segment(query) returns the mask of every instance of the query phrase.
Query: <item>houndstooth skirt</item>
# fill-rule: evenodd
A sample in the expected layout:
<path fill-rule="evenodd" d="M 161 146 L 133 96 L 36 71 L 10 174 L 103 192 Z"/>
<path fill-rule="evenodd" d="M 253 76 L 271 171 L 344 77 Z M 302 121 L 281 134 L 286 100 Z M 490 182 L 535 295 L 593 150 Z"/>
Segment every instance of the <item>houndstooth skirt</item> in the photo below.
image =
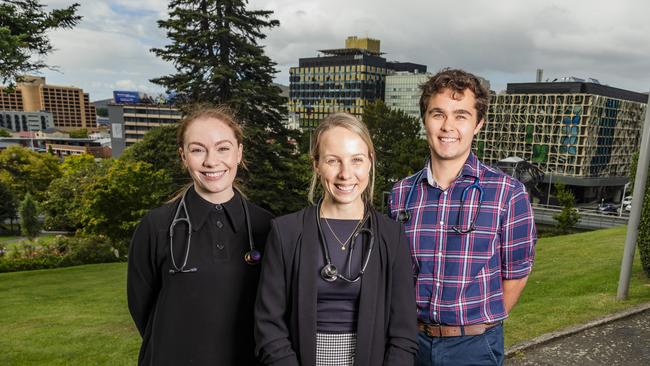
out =
<path fill-rule="evenodd" d="M 316 333 L 316 366 L 351 366 L 353 365 L 356 352 L 356 333 Z"/>

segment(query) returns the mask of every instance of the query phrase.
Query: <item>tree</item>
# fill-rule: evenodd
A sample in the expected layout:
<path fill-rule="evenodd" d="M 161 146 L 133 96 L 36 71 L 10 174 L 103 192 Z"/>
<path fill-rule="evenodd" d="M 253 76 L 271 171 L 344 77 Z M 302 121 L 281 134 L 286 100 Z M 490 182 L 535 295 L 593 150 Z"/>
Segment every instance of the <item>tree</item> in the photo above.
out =
<path fill-rule="evenodd" d="M 85 209 L 83 205 L 83 195 L 88 189 L 91 183 L 105 173 L 104 165 L 99 164 L 95 161 L 94 157 L 88 154 L 67 156 L 61 165 L 62 175 L 51 182 L 47 190 L 44 201 L 40 204 L 45 215 L 45 228 L 70 231 L 75 231 L 82 228 L 81 218 Z"/>
<path fill-rule="evenodd" d="M 96 111 L 96 115 L 100 117 L 109 117 L 108 109 L 106 108 L 97 108 Z"/>
<path fill-rule="evenodd" d="M 38 201 L 44 200 L 45 193 L 51 181 L 61 175 L 58 159 L 52 155 L 47 153 L 37 153 L 25 148 L 17 146 L 12 146 L 0 152 L 0 182 L 5 183 L 14 194 L 21 201 L 25 193 L 29 192 Z"/>
<path fill-rule="evenodd" d="M 214 0 L 171 0 L 169 4 L 170 13 L 168 19 L 158 21 L 159 26 L 166 30 L 171 43 L 163 48 L 151 49 L 157 56 L 172 63 L 176 69 L 175 73 L 150 80 L 165 87 L 169 93 L 176 93 L 176 102 L 186 112 L 196 103 L 225 104 L 232 108 L 244 125 L 245 132 L 244 155 L 250 170 L 241 172 L 245 191 L 252 200 L 278 214 L 296 210 L 306 203 L 301 196 L 287 196 L 285 184 L 307 187 L 307 178 L 303 176 L 304 167 L 295 165 L 297 154 L 295 146 L 290 143 L 298 133 L 290 133 L 281 122 L 286 113 L 285 98 L 281 96 L 279 88 L 272 83 L 276 65 L 265 54 L 258 41 L 265 38 L 263 31 L 278 26 L 279 22 L 270 18 L 272 11 L 247 10 L 245 0 L 218 1 Z"/>
<path fill-rule="evenodd" d="M 16 217 L 17 209 L 16 199 L 14 195 L 4 183 L 0 182 L 0 224 L 4 223 L 5 220 L 9 219 L 12 227 L 11 229 L 13 232 L 13 221 Z"/>
<path fill-rule="evenodd" d="M 21 203 L 19 211 L 20 215 L 21 234 L 28 237 L 30 241 L 34 239 L 37 236 L 41 229 L 41 224 L 38 219 L 38 209 L 36 203 L 32 197 L 30 193 L 26 193 L 24 198 Z"/>
<path fill-rule="evenodd" d="M 3 83 L 9 83 L 11 87 L 15 81 L 20 79 L 20 75 L 46 68 L 53 69 L 45 63 L 44 58 L 53 50 L 47 32 L 57 29 L 73 28 L 82 18 L 76 14 L 79 4 L 75 3 L 66 8 L 52 10 L 48 12 L 37 0 L 4 0 L 0 6 L 0 77 Z"/>
<path fill-rule="evenodd" d="M 569 233 L 575 226 L 580 219 L 580 215 L 578 211 L 574 206 L 575 197 L 574 197 L 573 193 L 562 184 L 555 184 L 556 196 L 562 208 L 560 213 L 553 215 L 553 219 L 557 221 L 556 229 L 559 233 L 564 234 Z"/>
<path fill-rule="evenodd" d="M 167 199 L 170 185 L 170 179 L 163 170 L 156 169 L 146 162 L 134 162 L 126 160 L 119 159 L 115 160 L 103 160 L 102 165 L 105 172 L 91 181 L 83 193 L 82 203 L 83 207 L 81 221 L 85 233 L 104 235 L 109 237 L 117 247 L 125 248 L 124 244 L 131 237 L 136 226 L 147 211 L 159 205 Z"/>
<path fill-rule="evenodd" d="M 397 181 L 414 173 L 423 168 L 425 160 L 429 154 L 428 145 L 426 141 L 420 137 L 420 125 L 419 121 L 400 110 L 393 110 L 389 108 L 381 101 L 377 101 L 365 108 L 362 118 L 368 127 L 375 146 L 376 158 L 375 202 L 379 207 L 383 207 L 384 192 L 389 192 Z"/>
<path fill-rule="evenodd" d="M 0 137 L 11 137 L 12 135 L 10 131 L 4 128 L 0 128 Z"/>
<path fill-rule="evenodd" d="M 142 140 L 134 144 L 126 149 L 120 158 L 122 160 L 147 162 L 157 169 L 163 169 L 172 180 L 172 187 L 170 187 L 170 192 L 176 191 L 186 184 L 192 181 L 183 166 L 180 158 L 176 139 L 178 128 L 178 125 L 157 127 L 149 131 Z"/>

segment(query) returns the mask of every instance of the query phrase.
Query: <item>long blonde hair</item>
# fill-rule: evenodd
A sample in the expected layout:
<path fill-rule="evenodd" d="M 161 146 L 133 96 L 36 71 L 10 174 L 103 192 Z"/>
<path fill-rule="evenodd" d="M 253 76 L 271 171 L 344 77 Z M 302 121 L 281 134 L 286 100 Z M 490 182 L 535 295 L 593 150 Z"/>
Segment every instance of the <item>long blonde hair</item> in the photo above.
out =
<path fill-rule="evenodd" d="M 347 113 L 334 113 L 324 118 L 313 132 L 310 153 L 310 157 L 313 165 L 318 164 L 320 150 L 321 138 L 324 132 L 336 127 L 341 127 L 357 134 L 364 142 L 368 148 L 369 157 L 371 161 L 370 181 L 362 195 L 364 202 L 371 206 L 374 193 L 375 171 L 375 151 L 373 143 L 366 125 L 354 116 Z M 322 185 L 315 169 L 314 169 L 310 186 L 308 197 L 310 203 L 315 204 L 314 198 L 318 187 L 322 189 Z"/>

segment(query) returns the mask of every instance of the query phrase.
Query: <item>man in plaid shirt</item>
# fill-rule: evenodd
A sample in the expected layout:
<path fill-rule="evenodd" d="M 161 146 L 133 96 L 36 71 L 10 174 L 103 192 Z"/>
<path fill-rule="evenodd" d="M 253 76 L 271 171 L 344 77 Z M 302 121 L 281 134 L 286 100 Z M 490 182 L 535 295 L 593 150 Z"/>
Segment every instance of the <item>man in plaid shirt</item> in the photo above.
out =
<path fill-rule="evenodd" d="M 503 363 L 504 355 L 502 322 L 516 303 L 525 285 L 533 264 L 536 233 L 531 206 L 523 184 L 511 177 L 480 162 L 471 151 L 472 140 L 484 124 L 489 100 L 488 92 L 474 75 L 461 70 L 445 69 L 434 76 L 422 86 L 420 109 L 430 149 L 430 157 L 421 171 L 396 183 L 391 194 L 390 215 L 401 221 L 410 245 L 416 284 L 416 294 L 419 328 L 419 350 L 415 365 L 499 365 Z"/>

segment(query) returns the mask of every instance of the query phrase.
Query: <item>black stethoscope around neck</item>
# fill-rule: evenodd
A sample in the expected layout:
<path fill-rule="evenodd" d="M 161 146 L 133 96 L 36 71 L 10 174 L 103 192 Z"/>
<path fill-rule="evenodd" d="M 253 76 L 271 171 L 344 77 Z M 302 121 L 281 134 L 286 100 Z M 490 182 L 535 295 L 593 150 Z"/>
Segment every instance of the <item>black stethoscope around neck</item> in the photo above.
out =
<path fill-rule="evenodd" d="M 479 177 L 473 177 L 474 179 L 473 183 L 465 188 L 463 190 L 461 194 L 461 201 L 457 216 L 457 224 L 450 229 L 459 234 L 466 234 L 475 231 L 476 218 L 481 210 L 484 192 L 482 187 L 479 184 Z M 461 213 L 465 204 L 467 196 L 472 189 L 477 190 L 478 192 L 478 203 L 477 208 L 471 219 L 469 226 L 465 229 L 460 226 Z M 405 225 L 411 218 L 411 213 L 408 208 L 417 185 L 421 180 L 426 169 L 422 169 L 415 177 L 413 185 L 409 189 L 403 208 L 398 211 L 395 220 Z"/>
<path fill-rule="evenodd" d="M 185 199 L 187 192 L 193 187 L 188 187 L 183 193 L 177 208 L 173 219 L 169 229 L 170 247 L 170 255 L 173 268 L 169 269 L 169 274 L 184 273 L 198 272 L 196 267 L 186 268 L 190 250 L 191 243 L 192 227 L 189 216 Z M 241 192 L 236 187 L 232 187 L 240 196 L 244 212 L 250 250 L 244 256 L 244 261 L 250 265 L 255 265 L 259 263 L 261 259 L 261 252 L 255 249 L 252 234 L 250 217 L 247 204 Z M 173 244 L 174 228 L 179 223 L 186 223 L 188 227 L 188 234 L 183 262 L 179 267 L 176 262 L 174 257 Z M 185 216 L 181 217 L 181 213 Z"/>
<path fill-rule="evenodd" d="M 364 210 L 364 215 L 360 222 L 356 227 L 349 239 L 350 243 L 347 256 L 348 270 L 346 275 L 341 274 L 337 267 L 332 263 L 326 239 L 321 224 L 321 213 L 322 197 L 317 204 L 317 224 L 320 240 L 324 255 L 325 263 L 320 272 L 321 277 L 328 282 L 333 282 L 339 279 L 350 283 L 357 282 L 363 275 L 367 267 L 374 245 L 374 235 L 372 231 L 373 226 L 372 216 L 368 210 Z M 352 258 L 353 246 L 358 236 L 364 234 L 368 235 L 368 249 L 362 263 L 362 267 L 355 277 L 351 277 L 350 268 Z M 366 221 L 370 223 L 369 228 L 364 228 Z"/>

